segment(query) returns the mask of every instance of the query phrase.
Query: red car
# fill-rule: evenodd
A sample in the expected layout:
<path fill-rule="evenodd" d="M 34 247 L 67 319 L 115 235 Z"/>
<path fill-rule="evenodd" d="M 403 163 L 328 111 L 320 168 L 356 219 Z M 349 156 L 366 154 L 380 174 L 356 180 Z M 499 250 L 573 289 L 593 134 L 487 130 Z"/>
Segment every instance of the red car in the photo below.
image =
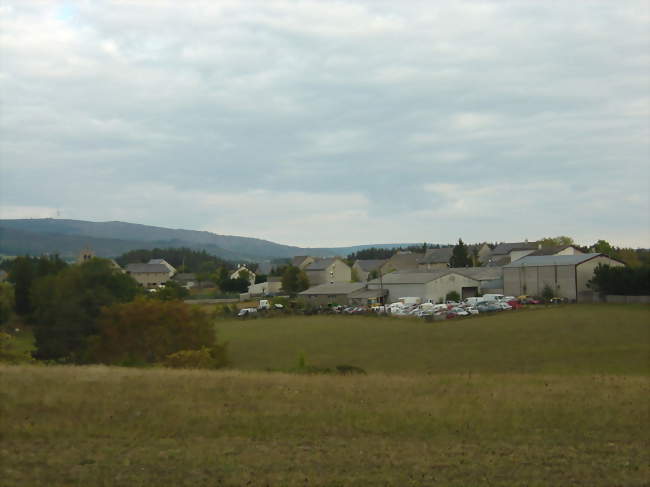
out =
<path fill-rule="evenodd" d="M 513 310 L 516 310 L 521 308 L 524 306 L 518 301 L 520 300 L 512 300 L 507 302 L 507 304 L 511 306 Z"/>

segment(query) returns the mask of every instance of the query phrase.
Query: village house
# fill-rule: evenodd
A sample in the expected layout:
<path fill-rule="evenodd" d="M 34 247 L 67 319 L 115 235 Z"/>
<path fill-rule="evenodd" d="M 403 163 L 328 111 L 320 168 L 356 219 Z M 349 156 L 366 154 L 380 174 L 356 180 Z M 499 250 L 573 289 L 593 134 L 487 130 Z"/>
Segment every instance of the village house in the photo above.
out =
<path fill-rule="evenodd" d="M 321 259 L 313 262 L 303 269 L 304 270 L 312 286 L 320 284 L 331 283 L 343 283 L 351 281 L 351 268 L 339 257 Z"/>
<path fill-rule="evenodd" d="M 251 296 L 268 296 L 275 295 L 281 292 L 282 282 L 282 278 L 275 276 L 269 276 L 267 281 L 260 283 L 252 284 L 249 288 L 247 293 Z"/>
<path fill-rule="evenodd" d="M 523 241 L 525 242 L 503 243 L 498 244 L 492 251 L 487 264 L 493 266 L 502 266 L 508 264 L 528 255 L 542 247 L 538 242 L 533 242 Z"/>
<path fill-rule="evenodd" d="M 173 276 L 173 281 L 177 283 L 181 286 L 190 289 L 198 284 L 198 280 L 195 273 L 179 273 Z"/>
<path fill-rule="evenodd" d="M 523 295 L 541 296 L 546 286 L 550 287 L 556 297 L 565 298 L 572 301 L 591 301 L 593 297 L 593 291 L 586 285 L 593 278 L 596 267 L 601 264 L 612 266 L 624 266 L 624 263 L 599 253 L 584 253 L 571 255 L 549 255 L 527 256 L 503 267 L 504 294 L 516 296 Z"/>
<path fill-rule="evenodd" d="M 483 243 L 479 244 L 473 244 L 468 246 L 468 250 L 469 256 L 473 259 L 475 255 L 477 259 L 474 263 L 475 266 L 481 265 L 485 265 L 489 260 L 492 254 L 492 250 L 487 243 Z"/>
<path fill-rule="evenodd" d="M 253 271 L 249 269 L 244 265 L 240 265 L 235 271 L 230 274 L 230 279 L 236 279 L 242 276 L 246 275 L 250 285 L 255 285 L 256 275 Z"/>
<path fill-rule="evenodd" d="M 408 271 L 418 271 L 419 260 L 424 257 L 424 253 L 416 253 L 408 251 L 398 251 L 380 267 L 381 274 L 388 274 L 397 271 L 401 272 Z"/>
<path fill-rule="evenodd" d="M 446 247 L 442 248 L 438 248 L 428 249 L 418 263 L 418 271 L 427 271 L 445 269 L 449 267 L 451 258 L 453 253 L 453 247 Z"/>
<path fill-rule="evenodd" d="M 309 256 L 294 256 L 292 259 L 291 264 L 292 266 L 297 267 L 302 270 L 303 270 L 308 266 L 318 260 L 313 257 Z"/>
<path fill-rule="evenodd" d="M 154 264 L 148 263 L 133 263 L 126 266 L 125 270 L 130 275 L 142 286 L 148 288 L 155 287 L 165 283 L 171 278 L 168 267 L 163 264 L 158 263 Z"/>
<path fill-rule="evenodd" d="M 175 273 L 176 275 L 176 269 L 164 259 L 150 259 L 147 264 L 158 264 L 163 265 L 167 268 L 169 275 L 170 279 Z"/>
<path fill-rule="evenodd" d="M 353 265 L 352 268 L 359 280 L 359 281 L 364 282 L 369 280 L 369 276 L 373 273 L 378 273 L 380 268 L 386 261 L 385 259 L 377 259 L 373 260 L 356 260 Z"/>

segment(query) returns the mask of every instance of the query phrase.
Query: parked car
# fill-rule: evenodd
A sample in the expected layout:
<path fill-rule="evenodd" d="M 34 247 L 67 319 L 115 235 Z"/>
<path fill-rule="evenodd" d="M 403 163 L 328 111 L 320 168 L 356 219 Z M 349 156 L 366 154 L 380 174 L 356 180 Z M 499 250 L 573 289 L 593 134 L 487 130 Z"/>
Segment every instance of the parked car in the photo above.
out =
<path fill-rule="evenodd" d="M 469 312 L 464 309 L 460 307 L 455 307 L 451 309 L 450 312 L 453 313 L 458 316 L 468 316 L 469 314 Z"/>
<path fill-rule="evenodd" d="M 495 304 L 500 307 L 501 310 L 511 310 L 513 309 L 511 305 L 506 302 L 502 301 L 498 302 Z"/>
<path fill-rule="evenodd" d="M 478 315 L 479 313 L 478 309 L 475 308 L 477 307 L 471 306 L 466 306 L 465 309 L 469 315 Z"/>
<path fill-rule="evenodd" d="M 243 317 L 258 313 L 257 312 L 257 308 L 243 308 L 238 312 L 237 316 L 239 317 Z"/>
<path fill-rule="evenodd" d="M 519 300 L 521 304 L 542 304 L 542 301 L 537 298 L 532 297 L 527 295 L 523 295 L 518 297 L 518 301 Z"/>

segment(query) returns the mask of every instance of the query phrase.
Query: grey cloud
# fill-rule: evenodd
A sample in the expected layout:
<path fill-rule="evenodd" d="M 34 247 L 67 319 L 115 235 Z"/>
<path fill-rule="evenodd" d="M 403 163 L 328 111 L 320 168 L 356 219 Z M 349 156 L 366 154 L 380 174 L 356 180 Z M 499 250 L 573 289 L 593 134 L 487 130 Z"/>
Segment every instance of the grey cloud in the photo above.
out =
<path fill-rule="evenodd" d="M 160 224 L 201 227 L 210 210 L 185 220 L 186 208 L 158 208 L 132 198 L 129 206 L 104 196 L 100 207 L 92 195 L 126 184 L 158 183 L 179 193 L 196 191 L 223 194 L 260 190 L 280 195 L 283 191 L 363 195 L 366 206 L 358 209 L 371 219 L 385 217 L 395 221 L 411 221 L 409 215 L 445 207 L 445 197 L 421 189 L 426 184 L 453 184 L 459 192 L 484 188 L 488 203 L 509 197 L 488 190 L 508 182 L 515 187 L 539 183 L 551 184 L 531 191 L 525 214 L 535 213 L 539 227 L 564 228 L 595 210 L 606 216 L 607 226 L 594 219 L 583 220 L 585 237 L 605 230 L 615 238 L 647 246 L 638 225 L 648 205 L 649 70 L 647 53 L 649 20 L 644 2 L 409 2 L 402 5 L 385 1 L 323 2 L 272 1 L 160 2 L 106 2 L 6 2 L 0 12 L 1 32 L 2 154 L 2 204 L 17 206 L 58 206 L 62 200 L 69 213 L 129 220 L 134 216 Z M 469 222 L 491 240 L 506 238 L 511 221 L 495 218 L 487 224 L 470 220 L 447 221 L 443 241 L 458 238 Z M 399 224 L 388 229 L 368 226 L 365 240 L 433 240 Z M 554 182 L 576 182 L 560 196 L 571 212 L 555 214 Z M 310 229 L 313 246 L 325 237 Z M 601 206 L 605 194 L 613 211 Z"/>

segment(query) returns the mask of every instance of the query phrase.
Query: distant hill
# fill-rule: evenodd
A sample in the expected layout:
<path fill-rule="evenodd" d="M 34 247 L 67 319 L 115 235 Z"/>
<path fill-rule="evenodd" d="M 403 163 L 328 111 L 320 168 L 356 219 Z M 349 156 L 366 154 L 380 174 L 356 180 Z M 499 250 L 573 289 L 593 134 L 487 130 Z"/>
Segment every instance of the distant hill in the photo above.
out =
<path fill-rule="evenodd" d="M 230 260 L 241 260 L 258 261 L 277 258 L 287 258 L 297 255 L 329 256 L 338 255 L 345 255 L 370 247 L 391 248 L 412 245 L 407 243 L 399 244 L 373 244 L 334 248 L 307 248 L 284 245 L 261 239 L 246 237 L 221 235 L 205 231 L 174 229 L 115 221 L 107 222 L 93 222 L 77 220 L 49 219 L 16 219 L 12 220 L 0 220 L 0 254 L 11 255 L 57 253 L 64 258 L 74 258 L 85 245 L 91 247 L 99 257 L 116 257 L 129 250 L 172 247 L 186 247 L 198 250 L 202 249 L 211 254 Z"/>

